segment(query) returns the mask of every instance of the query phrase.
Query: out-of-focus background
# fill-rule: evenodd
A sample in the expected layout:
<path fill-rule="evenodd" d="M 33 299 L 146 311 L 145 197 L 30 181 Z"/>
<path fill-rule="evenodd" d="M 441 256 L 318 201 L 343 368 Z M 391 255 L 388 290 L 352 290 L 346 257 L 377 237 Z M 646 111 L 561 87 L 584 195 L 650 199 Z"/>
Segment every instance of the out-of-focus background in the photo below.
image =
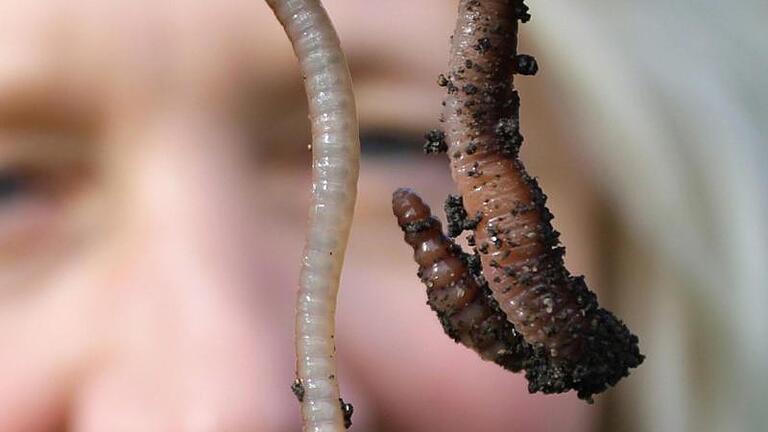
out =
<path fill-rule="evenodd" d="M 762 431 L 768 424 L 764 398 L 768 391 L 768 81 L 768 5 L 761 1 L 528 1 L 534 19 L 521 27 L 521 51 L 537 56 L 540 74 L 516 79 L 522 97 L 523 159 L 546 191 L 572 272 L 585 275 L 604 306 L 615 311 L 639 337 L 646 363 L 589 407 L 572 395 L 528 395 L 525 380 L 484 362 L 442 334 L 390 209 L 390 193 L 400 185 L 418 189 L 439 215 L 444 196 L 454 191 L 445 157 L 422 155 L 422 133 L 437 124 L 442 94 L 434 79 L 445 70 L 457 3 L 440 0 L 406 1 L 326 0 L 348 56 L 357 92 L 363 150 L 359 200 L 339 298 L 337 342 L 343 397 L 355 405 L 354 431 Z M 293 308 L 310 186 L 309 130 L 301 78 L 287 39 L 266 5 L 258 0 L 207 2 L 0 0 L 0 431 L 294 431 L 300 429 L 298 406 L 288 388 L 293 378 Z"/>

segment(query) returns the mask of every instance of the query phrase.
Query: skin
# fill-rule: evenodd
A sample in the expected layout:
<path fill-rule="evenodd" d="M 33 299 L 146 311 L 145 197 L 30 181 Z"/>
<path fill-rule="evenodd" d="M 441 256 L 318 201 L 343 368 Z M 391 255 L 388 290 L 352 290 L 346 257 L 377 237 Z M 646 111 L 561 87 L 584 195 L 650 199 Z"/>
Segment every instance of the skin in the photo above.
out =
<path fill-rule="evenodd" d="M 301 83 L 289 43 L 266 5 L 258 1 L 201 2 L 186 0 L 160 5 L 150 0 L 77 2 L 1 0 L 0 13 L 0 168 L 24 170 L 24 188 L 0 199 L 0 428 L 9 431 L 297 431 L 300 413 L 288 388 L 293 378 L 293 307 L 309 192 L 308 135 Z M 363 163 L 358 207 L 340 297 L 338 324 L 339 368 L 343 397 L 355 404 L 357 430 L 584 430 L 590 426 L 590 412 L 573 398 L 527 396 L 524 379 L 496 369 L 444 337 L 425 300 L 409 253 L 391 216 L 389 194 L 406 179 L 436 207 L 451 187 L 445 163 L 416 156 L 413 162 L 373 159 Z M 415 132 L 432 126 L 441 95 L 433 79 L 445 66 L 444 48 L 455 18 L 455 9 L 435 0 L 411 12 L 400 0 L 377 7 L 377 20 L 370 17 L 371 2 L 337 1 L 327 3 L 348 53 L 356 81 L 362 128 Z M 559 172 L 546 187 L 559 222 L 567 243 L 585 245 L 568 251 L 580 273 L 591 271 L 590 193 L 568 156 L 535 155 L 541 174 Z M 548 127 L 538 139 L 532 126 L 525 138 L 558 141 Z M 551 108 L 527 104 L 544 116 Z M 403 31 L 386 30 L 395 21 Z"/>

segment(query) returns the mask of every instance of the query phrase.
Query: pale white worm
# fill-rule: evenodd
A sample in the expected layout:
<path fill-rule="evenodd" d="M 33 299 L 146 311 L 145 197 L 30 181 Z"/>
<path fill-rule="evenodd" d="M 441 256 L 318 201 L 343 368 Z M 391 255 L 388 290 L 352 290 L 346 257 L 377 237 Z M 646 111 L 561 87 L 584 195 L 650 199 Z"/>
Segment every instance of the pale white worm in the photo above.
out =
<path fill-rule="evenodd" d="M 290 39 L 301 66 L 309 105 L 309 117 L 312 125 L 313 177 L 312 198 L 296 310 L 297 377 L 304 391 L 302 401 L 303 431 L 308 432 L 335 432 L 344 430 L 336 368 L 334 335 L 336 300 L 343 260 L 351 226 L 356 198 L 360 148 L 357 116 L 349 69 L 336 32 L 320 0 L 267 0 Z"/>

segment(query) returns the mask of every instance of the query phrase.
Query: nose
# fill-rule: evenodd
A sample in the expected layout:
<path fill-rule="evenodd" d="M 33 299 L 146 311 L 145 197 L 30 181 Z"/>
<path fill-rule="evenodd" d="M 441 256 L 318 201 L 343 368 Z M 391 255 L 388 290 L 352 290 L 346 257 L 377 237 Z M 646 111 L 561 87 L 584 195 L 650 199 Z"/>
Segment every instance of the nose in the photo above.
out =
<path fill-rule="evenodd" d="M 114 218 L 104 287 L 110 294 L 104 317 L 107 340 L 94 366 L 88 369 L 78 398 L 75 430 L 87 431 L 286 431 L 298 429 L 295 403 L 287 390 L 294 372 L 289 330 L 275 324 L 285 322 L 274 315 L 275 290 L 286 290 L 275 282 L 274 269 L 279 266 L 258 240 L 270 222 L 263 219 L 252 173 L 255 164 L 246 157 L 247 143 L 228 125 L 206 119 L 186 119 L 161 123 L 139 135 L 127 133 L 125 146 L 116 138 L 115 179 Z"/>

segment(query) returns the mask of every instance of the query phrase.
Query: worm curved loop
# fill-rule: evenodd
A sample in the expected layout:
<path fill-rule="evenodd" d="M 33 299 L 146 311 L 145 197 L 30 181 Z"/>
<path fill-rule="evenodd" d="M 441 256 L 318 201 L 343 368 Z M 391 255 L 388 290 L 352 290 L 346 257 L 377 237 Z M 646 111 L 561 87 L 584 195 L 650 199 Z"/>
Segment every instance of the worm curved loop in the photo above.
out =
<path fill-rule="evenodd" d="M 535 179 L 529 176 L 517 155 L 524 139 L 520 131 L 519 98 L 512 81 L 513 74 L 534 74 L 539 69 L 534 58 L 517 52 L 518 21 L 530 19 L 522 0 L 461 0 L 456 30 L 453 34 L 448 74 L 440 76 L 439 83 L 447 89 L 442 117 L 444 145 L 450 158 L 452 175 L 457 184 L 467 214 L 481 216 L 473 231 L 484 274 L 496 300 L 514 326 L 535 349 L 540 360 L 532 363 L 527 371 L 531 390 L 558 392 L 574 389 L 585 399 L 615 383 L 644 360 L 637 347 L 637 338 L 611 313 L 599 308 L 595 296 L 587 288 L 582 277 L 573 277 L 563 264 L 564 249 L 559 242 L 559 234 L 551 226 L 552 215 L 545 206 L 546 198 Z"/>

